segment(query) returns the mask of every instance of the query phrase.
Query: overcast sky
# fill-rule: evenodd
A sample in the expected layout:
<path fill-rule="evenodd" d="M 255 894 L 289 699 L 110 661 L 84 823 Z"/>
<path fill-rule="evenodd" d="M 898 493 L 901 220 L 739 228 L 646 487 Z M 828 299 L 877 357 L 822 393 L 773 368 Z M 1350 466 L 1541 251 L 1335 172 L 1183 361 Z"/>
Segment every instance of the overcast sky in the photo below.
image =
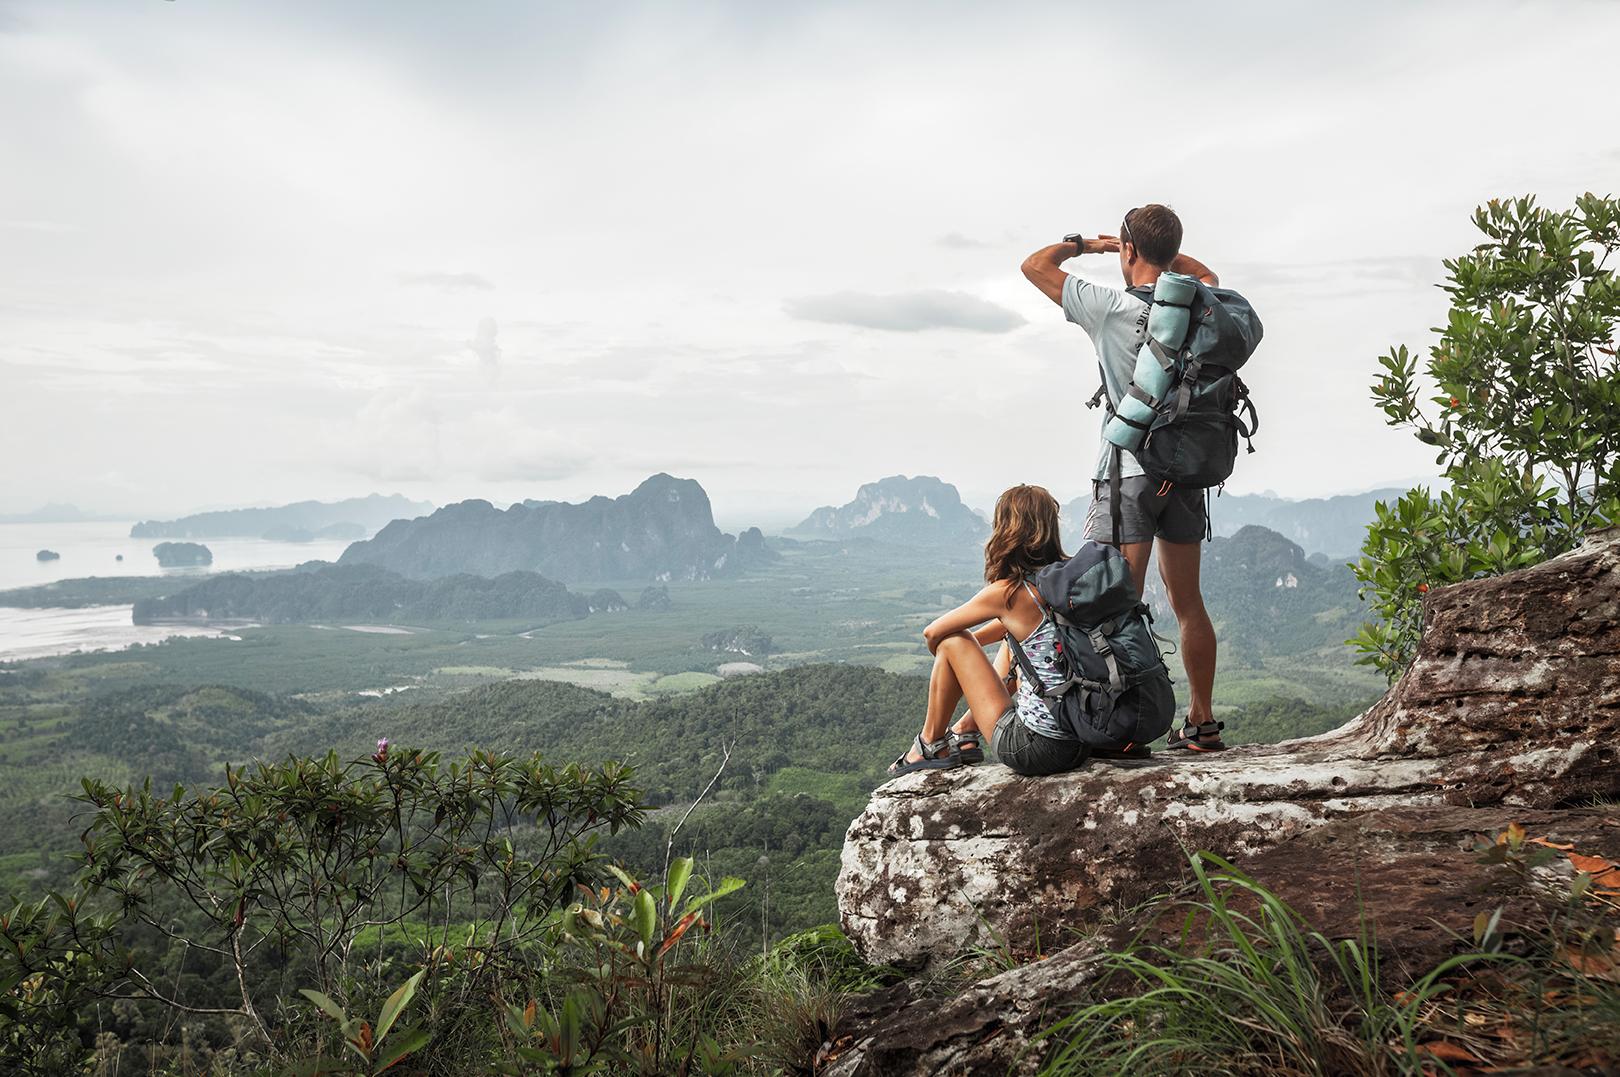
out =
<path fill-rule="evenodd" d="M 939 474 L 980 506 L 1013 481 L 1042 482 L 1066 501 L 1086 486 L 1099 419 L 1080 405 L 1097 384 L 1090 343 L 1018 274 L 1022 256 L 1070 231 L 1114 231 L 1125 209 L 1168 201 L 1185 219 L 1185 247 L 1253 301 L 1266 323 L 1266 342 L 1245 373 L 1263 413 L 1263 430 L 1228 489 L 1310 497 L 1429 475 L 1433 456 L 1383 423 L 1367 397 L 1377 358 L 1391 343 L 1426 344 L 1445 309 L 1440 260 L 1472 246 L 1471 209 L 1486 198 L 1532 192 L 1556 206 L 1585 190 L 1620 191 L 1620 126 L 1611 119 L 1620 3 L 1294 4 L 614 4 L 0 0 L 0 513 L 56 500 L 141 516 L 395 490 L 437 501 L 620 494 L 656 470 L 699 479 L 728 525 L 793 518 L 886 474 Z M 1114 284 L 1118 262 L 1097 256 L 1078 271 Z"/>

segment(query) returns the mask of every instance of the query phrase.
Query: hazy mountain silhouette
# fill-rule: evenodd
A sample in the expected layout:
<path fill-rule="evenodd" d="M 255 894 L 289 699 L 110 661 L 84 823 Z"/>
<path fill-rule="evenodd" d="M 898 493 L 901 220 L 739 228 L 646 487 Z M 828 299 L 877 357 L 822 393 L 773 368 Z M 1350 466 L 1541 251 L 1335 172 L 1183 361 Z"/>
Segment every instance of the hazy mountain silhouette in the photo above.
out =
<path fill-rule="evenodd" d="M 962 502 L 956 487 L 932 476 L 907 477 L 899 474 L 860 486 L 853 500 L 840 507 L 826 506 L 817 509 L 787 533 L 793 537 L 835 539 L 862 537 L 909 545 L 967 545 L 980 542 L 990 533 L 986 522 Z"/>
<path fill-rule="evenodd" d="M 489 577 L 512 571 L 531 571 L 572 584 L 584 581 L 694 580 L 726 575 L 774 557 L 756 527 L 734 536 L 721 532 L 714 522 L 708 495 L 696 481 L 657 474 L 628 494 L 615 498 L 596 496 L 580 504 L 552 501 L 526 501 L 502 510 L 483 500 L 461 501 L 416 520 L 396 520 L 368 541 L 353 543 L 339 559 L 342 564 L 375 564 L 420 580 L 466 572 Z"/>
<path fill-rule="evenodd" d="M 432 503 L 412 501 L 400 495 L 374 495 L 331 502 L 306 501 L 280 506 L 206 512 L 167 521 L 154 520 L 137 523 L 130 532 L 132 538 L 273 538 L 285 541 L 306 541 L 313 538 L 350 538 L 357 527 L 362 534 L 371 534 L 393 520 L 418 516 L 433 511 Z"/>

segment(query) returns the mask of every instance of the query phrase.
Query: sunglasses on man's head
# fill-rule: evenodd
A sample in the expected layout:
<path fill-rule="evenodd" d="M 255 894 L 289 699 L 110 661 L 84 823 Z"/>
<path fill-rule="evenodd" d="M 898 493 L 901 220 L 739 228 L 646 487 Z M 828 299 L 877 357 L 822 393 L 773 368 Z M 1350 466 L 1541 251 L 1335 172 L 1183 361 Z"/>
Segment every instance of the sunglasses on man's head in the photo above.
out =
<path fill-rule="evenodd" d="M 1134 239 L 1131 234 L 1129 226 L 1129 218 L 1142 207 L 1138 207 L 1131 210 L 1127 213 L 1122 221 L 1122 226 L 1123 240 L 1130 243 L 1134 246 Z"/>

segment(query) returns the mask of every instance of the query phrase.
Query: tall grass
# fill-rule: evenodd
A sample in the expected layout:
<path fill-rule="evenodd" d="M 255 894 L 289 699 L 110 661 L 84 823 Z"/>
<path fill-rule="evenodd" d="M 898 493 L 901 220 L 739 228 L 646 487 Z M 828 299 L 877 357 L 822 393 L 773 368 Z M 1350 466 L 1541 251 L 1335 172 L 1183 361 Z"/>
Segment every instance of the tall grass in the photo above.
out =
<path fill-rule="evenodd" d="M 1284 901 L 1219 857 L 1201 852 L 1190 857 L 1200 896 L 1189 903 L 1177 945 L 1141 945 L 1106 957 L 1102 981 L 1110 997 L 1088 1004 L 1041 1034 L 1033 1047 L 1052 1051 L 1042 1073 L 1050 1075 L 1300 1075 L 1337 1077 L 1432 1073 L 1445 1065 L 1419 1049 L 1425 1016 L 1446 989 L 1444 977 L 1488 955 L 1473 954 L 1449 960 L 1402 993 L 1390 994 L 1380 986 L 1377 950 L 1364 927 L 1358 939 L 1333 940 L 1310 928 Z"/>
<path fill-rule="evenodd" d="M 818 1062 L 823 1046 L 837 1039 L 852 998 L 876 990 L 899 976 L 894 970 L 865 964 L 836 926 L 825 925 L 794 934 L 774 945 L 770 952 L 734 965 L 727 985 L 710 999 L 707 1020 L 722 1019 L 721 1037 L 733 1044 L 751 1046 L 744 1073 L 813 1076 L 821 1068 Z"/>

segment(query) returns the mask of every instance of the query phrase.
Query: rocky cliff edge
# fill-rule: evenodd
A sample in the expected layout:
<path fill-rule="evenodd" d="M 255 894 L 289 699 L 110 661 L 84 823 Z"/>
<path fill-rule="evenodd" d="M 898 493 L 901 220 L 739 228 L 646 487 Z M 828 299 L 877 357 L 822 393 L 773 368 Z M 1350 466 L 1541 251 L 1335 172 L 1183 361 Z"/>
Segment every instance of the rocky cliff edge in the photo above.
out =
<path fill-rule="evenodd" d="M 1620 765 L 1620 529 L 1594 534 L 1580 549 L 1530 569 L 1437 590 L 1426 601 L 1424 642 L 1413 666 L 1382 700 L 1345 726 L 1323 736 L 1208 756 L 1157 755 L 1148 763 L 1094 764 L 1067 775 L 1026 780 L 997 765 L 909 775 L 883 785 L 848 830 L 837 890 L 844 930 L 867 960 L 917 967 L 934 964 L 977 944 L 1030 952 L 1039 938 L 1051 957 L 976 985 L 945 1004 L 897 1000 L 856 1027 L 831 1073 L 1007 1072 L 1044 1016 L 1081 988 L 1121 911 L 1181 883 L 1189 849 L 1214 851 L 1260 879 L 1328 933 L 1354 937 L 1366 915 L 1395 964 L 1411 969 L 1438 961 L 1468 930 L 1476 912 L 1512 900 L 1501 879 L 1476 863 L 1473 840 L 1514 823 L 1595 854 L 1620 857 Z M 1059 950 L 1078 933 L 1088 940 Z"/>

